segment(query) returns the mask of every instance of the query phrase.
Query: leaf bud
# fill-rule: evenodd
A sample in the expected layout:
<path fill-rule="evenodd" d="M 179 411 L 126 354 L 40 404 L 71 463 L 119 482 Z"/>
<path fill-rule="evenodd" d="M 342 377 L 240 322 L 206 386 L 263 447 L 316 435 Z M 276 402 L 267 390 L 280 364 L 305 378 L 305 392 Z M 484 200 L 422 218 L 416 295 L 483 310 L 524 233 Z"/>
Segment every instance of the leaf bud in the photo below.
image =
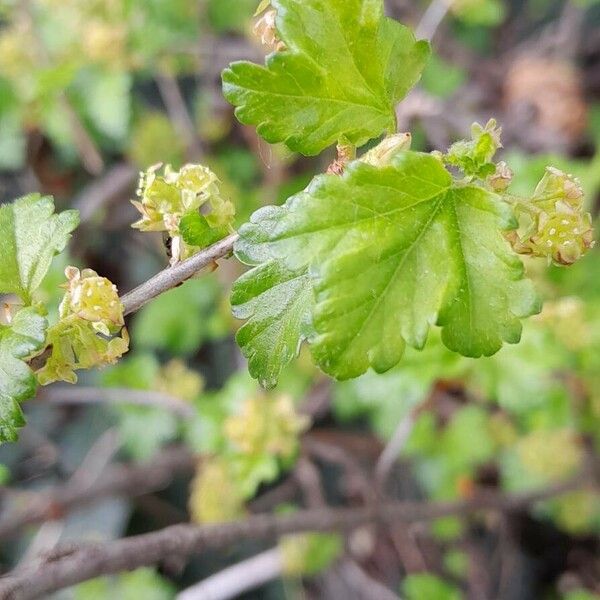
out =
<path fill-rule="evenodd" d="M 399 133 L 387 137 L 377 146 L 369 151 L 361 157 L 361 161 L 373 166 L 378 167 L 388 166 L 396 155 L 403 151 L 410 150 L 412 141 L 412 137 L 410 133 Z"/>

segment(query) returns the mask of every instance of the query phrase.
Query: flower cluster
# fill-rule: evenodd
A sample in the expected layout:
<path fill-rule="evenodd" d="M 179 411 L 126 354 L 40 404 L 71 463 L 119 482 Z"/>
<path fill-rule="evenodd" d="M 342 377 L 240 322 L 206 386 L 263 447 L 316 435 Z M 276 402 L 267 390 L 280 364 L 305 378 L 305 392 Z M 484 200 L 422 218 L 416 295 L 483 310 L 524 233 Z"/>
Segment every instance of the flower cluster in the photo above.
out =
<path fill-rule="evenodd" d="M 478 123 L 472 124 L 471 140 L 462 140 L 457 142 L 450 147 L 447 154 L 442 156 L 443 161 L 449 165 L 459 168 L 467 177 L 485 179 L 493 176 L 497 171 L 497 167 L 492 161 L 498 149 L 502 148 L 501 139 L 502 128 L 497 125 L 496 120 L 492 119 L 484 126 Z"/>
<path fill-rule="evenodd" d="M 309 418 L 299 415 L 296 411 L 291 397 L 284 395 L 275 398 L 264 395 L 261 395 L 247 399 L 239 413 L 228 418 L 225 423 L 225 434 L 230 441 L 245 454 L 252 455 L 257 455 L 265 453 L 287 459 L 297 451 L 298 437 L 309 425 Z"/>
<path fill-rule="evenodd" d="M 121 329 L 124 325 L 123 308 L 118 295 L 117 287 L 107 279 L 98 275 L 95 271 L 88 269 L 81 271 L 75 267 L 70 266 L 65 269 L 65 275 L 68 281 L 64 286 L 67 290 L 59 309 L 59 315 L 62 320 L 73 314 L 79 318 L 90 322 L 95 331 L 107 336 Z"/>
<path fill-rule="evenodd" d="M 538 257 L 545 257 L 560 265 L 570 265 L 577 261 L 594 245 L 591 215 L 584 211 L 584 193 L 578 180 L 572 176 L 552 167 L 548 167 L 544 176 L 538 185 L 530 202 L 518 206 L 517 211 L 526 212 L 530 221 L 523 234 L 510 238 L 517 252 Z"/>
<path fill-rule="evenodd" d="M 123 308 L 116 286 L 90 269 L 80 270 L 74 267 L 66 267 L 65 274 L 68 280 L 65 286 L 66 292 L 59 308 L 59 321 L 48 330 L 47 347 L 50 353 L 45 365 L 36 373 L 39 383 L 45 385 L 56 381 L 77 382 L 76 370 L 104 366 L 115 363 L 129 348 L 129 337 L 124 324 Z"/>
<path fill-rule="evenodd" d="M 168 164 L 162 170 L 162 164 L 157 164 L 141 174 L 137 195 L 141 199 L 131 201 L 143 217 L 131 226 L 142 231 L 158 231 L 167 232 L 172 241 L 171 246 L 173 263 L 190 256 L 196 251 L 182 237 L 180 228 L 182 217 L 189 215 L 199 215 L 201 209 L 203 222 L 209 229 L 220 229 L 229 227 L 235 215 L 235 207 L 231 201 L 222 197 L 217 176 L 206 166 L 189 164 L 176 171 Z"/>
<path fill-rule="evenodd" d="M 231 472 L 231 465 L 227 460 L 217 457 L 207 457 L 200 462 L 196 475 L 191 484 L 191 492 L 189 500 L 189 508 L 193 521 L 197 523 L 213 523 L 232 520 L 242 517 L 244 513 L 243 504 L 244 499 L 235 481 L 235 474 Z"/>
<path fill-rule="evenodd" d="M 188 368 L 182 360 L 173 359 L 163 366 L 160 370 L 156 378 L 154 388 L 158 391 L 163 392 L 191 403 L 199 396 L 204 387 L 204 378 L 198 373 Z"/>
<path fill-rule="evenodd" d="M 532 476 L 547 480 L 558 479 L 567 477 L 580 468 L 583 460 L 583 451 L 576 433 L 570 429 L 561 429 L 557 430 L 538 430 L 530 433 L 520 441 L 517 447 L 517 453 L 522 464 Z"/>

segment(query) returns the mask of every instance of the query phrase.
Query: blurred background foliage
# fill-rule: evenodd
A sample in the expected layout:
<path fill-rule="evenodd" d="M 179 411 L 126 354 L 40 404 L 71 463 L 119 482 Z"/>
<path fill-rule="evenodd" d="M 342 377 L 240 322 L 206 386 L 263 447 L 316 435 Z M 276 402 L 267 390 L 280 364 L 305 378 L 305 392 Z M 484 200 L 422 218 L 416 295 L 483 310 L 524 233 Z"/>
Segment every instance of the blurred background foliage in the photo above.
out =
<path fill-rule="evenodd" d="M 491 358 L 471 360 L 448 351 L 433 333 L 423 352 L 409 351 L 400 365 L 385 375 L 370 374 L 338 385 L 325 380 L 302 354 L 273 392 L 264 392 L 249 376 L 233 338 L 238 323 L 229 315 L 228 289 L 242 267 L 229 263 L 158 298 L 129 321 L 133 351 L 116 367 L 81 377 L 83 387 L 155 391 L 188 405 L 187 417 L 168 409 L 121 402 L 88 406 L 44 406 L 44 397 L 28 406 L 29 424 L 18 444 L 0 447 L 0 503 L 6 516 L 29 494 L 69 481 L 80 465 L 101 456 L 111 438 L 107 461 L 148 462 L 169 445 L 199 454 L 197 472 L 176 477 L 168 489 L 134 498 L 109 498 L 27 529 L 0 544 L 0 565 L 6 571 L 35 552 L 72 539 L 114 539 L 182 521 L 212 522 L 242 517 L 251 512 L 285 510 L 311 503 L 311 485 L 296 474 L 306 461 L 321 473 L 321 494 L 333 505 L 355 505 L 365 493 L 353 479 L 369 478 L 379 451 L 408 424 L 409 435 L 388 481 L 390 497 L 423 500 L 469 499 L 482 491 L 516 492 L 551 486 L 577 473 L 600 448 L 600 250 L 568 269 L 528 261 L 526 265 L 547 300 L 543 313 L 527 322 L 521 344 L 507 347 Z M 68 257 L 56 261 L 42 288 L 49 303 L 58 303 L 65 264 L 92 267 L 127 291 L 167 264 L 162 239 L 130 230 L 136 214 L 131 204 L 138 171 L 160 161 L 178 168 L 188 161 L 205 163 L 222 178 L 224 194 L 236 203 L 238 225 L 261 205 L 282 202 L 327 168 L 331 155 L 311 160 L 263 143 L 252 130 L 238 124 L 220 94 L 219 72 L 233 59 L 260 59 L 265 54 L 251 28 L 258 0 L 0 0 L 0 199 L 3 203 L 32 190 L 54 194 L 60 207 L 79 207 L 83 220 Z M 471 122 L 495 116 L 504 128 L 504 157 L 515 171 L 514 193 L 530 194 L 549 163 L 581 178 L 590 210 L 596 215 L 600 188 L 600 3 L 594 0 L 455 0 L 435 35 L 435 53 L 417 90 L 398 108 L 399 127 L 412 131 L 416 150 L 442 149 L 466 135 Z M 526 514 L 445 518 L 404 531 L 364 532 L 344 543 L 336 536 L 296 536 L 279 544 L 289 563 L 279 579 L 246 598 L 364 598 L 349 573 L 349 560 L 365 576 L 412 600 L 450 600 L 468 598 L 593 600 L 600 597 L 600 493 L 591 485 L 536 505 Z M 83 584 L 56 596 L 84 600 L 108 597 L 166 599 L 211 573 L 265 549 L 250 543 L 194 559 L 186 569 L 147 569 Z M 422 25 L 430 2 L 388 1 L 388 12 L 406 23 Z M 340 450 L 363 475 L 344 473 Z"/>

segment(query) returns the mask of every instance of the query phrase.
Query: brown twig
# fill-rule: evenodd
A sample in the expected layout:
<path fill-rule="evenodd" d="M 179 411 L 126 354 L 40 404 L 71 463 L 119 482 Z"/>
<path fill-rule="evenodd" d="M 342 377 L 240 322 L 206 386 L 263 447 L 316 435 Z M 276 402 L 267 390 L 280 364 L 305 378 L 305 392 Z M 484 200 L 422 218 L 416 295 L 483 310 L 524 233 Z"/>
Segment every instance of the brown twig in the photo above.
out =
<path fill-rule="evenodd" d="M 428 7 L 421 20 L 417 26 L 415 32 L 416 39 L 423 39 L 432 40 L 452 6 L 454 0 L 433 0 Z"/>
<path fill-rule="evenodd" d="M 184 98 L 176 78 L 170 73 L 166 72 L 162 72 L 155 77 L 159 92 L 165 106 L 169 118 L 172 122 L 176 132 L 185 142 L 188 154 L 191 159 L 196 159 L 202 155 L 203 151 L 198 135 L 196 133 L 196 126 L 189 112 Z"/>
<path fill-rule="evenodd" d="M 43 389 L 36 399 L 46 404 L 65 406 L 69 405 L 76 406 L 90 404 L 128 404 L 161 408 L 174 413 L 182 417 L 191 417 L 194 413 L 192 405 L 180 399 L 165 393 L 148 390 L 140 390 L 117 388 L 73 387 L 57 386 Z"/>
<path fill-rule="evenodd" d="M 131 165 L 126 163 L 122 163 L 113 166 L 104 174 L 99 178 L 95 179 L 91 184 L 84 188 L 82 192 L 76 197 L 72 207 L 80 211 L 80 220 L 82 224 L 89 223 L 97 212 L 115 199 L 125 194 L 129 189 L 133 187 L 138 175 L 137 169 Z"/>
<path fill-rule="evenodd" d="M 178 286 L 192 277 L 202 269 L 231 253 L 235 242 L 239 238 L 238 234 L 232 234 L 208 248 L 196 254 L 190 258 L 174 266 L 165 269 L 121 298 L 124 308 L 125 315 L 135 312 L 156 297 Z"/>
<path fill-rule="evenodd" d="M 379 600 L 400 600 L 398 596 L 389 589 L 383 584 L 372 577 L 355 561 L 351 559 L 346 559 L 335 569 L 342 578 L 350 585 L 351 589 L 355 590 L 360 594 L 359 598 L 376 598 Z"/>
<path fill-rule="evenodd" d="M 94 481 L 73 480 L 64 485 L 33 493 L 23 491 L 10 494 L 11 504 L 16 508 L 4 512 L 0 519 L 0 539 L 9 538 L 13 536 L 26 526 L 54 519 L 58 519 L 74 508 L 91 504 L 109 496 L 137 496 L 161 489 L 168 484 L 176 473 L 193 470 L 197 462 L 197 458 L 184 448 L 164 450 L 149 462 L 141 465 L 120 465 L 112 467 Z"/>
<path fill-rule="evenodd" d="M 467 502 L 422 504 L 416 503 L 394 503 L 355 508 L 322 508 L 299 511 L 290 515 L 253 515 L 245 520 L 200 526 L 186 525 L 175 525 L 156 532 L 104 543 L 82 545 L 72 548 L 66 555 L 56 558 L 51 562 L 43 561 L 31 568 L 13 571 L 0 582 L 0 597 L 4 600 L 29 600 L 46 596 L 52 592 L 100 576 L 157 564 L 172 556 L 185 557 L 211 549 L 224 547 L 245 540 L 273 539 L 286 534 L 313 531 L 348 531 L 365 524 L 387 524 L 397 522 L 407 523 L 424 522 L 450 515 L 469 514 L 478 511 L 518 511 L 532 504 L 585 486 L 591 475 L 586 472 L 578 477 L 541 491 L 516 495 L 481 494 Z"/>

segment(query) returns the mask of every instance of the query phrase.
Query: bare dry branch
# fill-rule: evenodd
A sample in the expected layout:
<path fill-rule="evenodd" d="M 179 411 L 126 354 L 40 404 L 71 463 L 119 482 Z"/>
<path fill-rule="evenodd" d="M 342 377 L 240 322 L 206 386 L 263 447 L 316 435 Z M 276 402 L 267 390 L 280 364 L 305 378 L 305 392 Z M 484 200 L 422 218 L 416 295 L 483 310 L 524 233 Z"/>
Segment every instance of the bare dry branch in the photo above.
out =
<path fill-rule="evenodd" d="M 141 390 L 118 388 L 109 388 L 53 386 L 42 390 L 37 399 L 44 403 L 58 406 L 96 404 L 129 404 L 161 408 L 174 413 L 182 417 L 191 417 L 194 413 L 192 405 L 180 399 L 165 393 L 148 390 Z"/>
<path fill-rule="evenodd" d="M 93 503 L 110 496 L 137 496 L 158 490 L 169 484 L 175 474 L 193 470 L 198 459 L 185 448 L 165 449 L 149 462 L 141 465 L 120 465 L 109 468 L 103 475 L 92 481 L 74 479 L 66 484 L 42 491 L 30 492 L 18 492 L 9 495 L 11 505 L 15 507 L 6 511 L 0 518 L 0 539 L 12 537 L 26 526 L 49 520 L 60 518 L 71 509 Z"/>
<path fill-rule="evenodd" d="M 73 208 L 79 210 L 81 223 L 85 224 L 90 222 L 96 213 L 115 199 L 127 193 L 129 189 L 133 188 L 138 176 L 138 170 L 132 165 L 125 163 L 120 163 L 109 168 L 101 177 L 97 178 L 85 188 L 75 199 L 73 203 Z"/>
<path fill-rule="evenodd" d="M 46 596 L 50 593 L 92 578 L 161 563 L 168 558 L 185 557 L 211 549 L 220 548 L 245 540 L 270 540 L 286 534 L 313 531 L 348 531 L 365 524 L 413 523 L 424 522 L 450 515 L 469 514 L 479 511 L 518 511 L 532 504 L 585 486 L 591 476 L 587 472 L 578 477 L 542 491 L 509 496 L 492 493 L 482 493 L 468 502 L 423 504 L 419 503 L 394 503 L 355 508 L 322 508 L 300 511 L 290 515 L 254 515 L 244 520 L 226 523 L 199 526 L 189 525 L 175 525 L 156 532 L 104 543 L 75 546 L 25 569 L 13 571 L 0 582 L 0 597 L 4 600 L 29 600 Z"/>

